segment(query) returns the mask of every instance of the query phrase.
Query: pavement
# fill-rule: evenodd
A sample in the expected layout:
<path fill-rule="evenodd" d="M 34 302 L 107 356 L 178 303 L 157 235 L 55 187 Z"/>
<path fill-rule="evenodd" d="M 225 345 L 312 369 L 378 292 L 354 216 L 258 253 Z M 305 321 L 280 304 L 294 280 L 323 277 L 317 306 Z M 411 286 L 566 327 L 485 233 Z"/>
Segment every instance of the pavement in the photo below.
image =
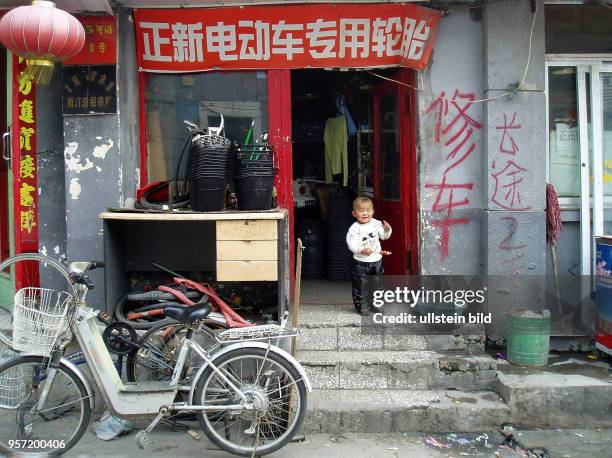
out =
<path fill-rule="evenodd" d="M 580 457 L 598 458 L 609 457 L 612 444 L 612 428 L 570 430 L 566 429 L 525 431 L 521 430 L 512 431 L 513 437 L 518 443 L 514 449 L 505 444 L 503 435 L 498 432 L 428 434 L 421 433 L 321 434 L 308 434 L 299 442 L 290 443 L 270 457 L 310 458 L 314 456 L 355 458 L 368 457 L 416 457 L 420 458 L 439 457 L 495 457 L 500 458 L 533 457 L 567 458 Z M 108 442 L 99 441 L 90 430 L 86 433 L 76 447 L 63 456 L 70 457 L 109 457 L 122 458 L 153 457 L 198 457 L 217 458 L 231 456 L 210 443 L 196 423 L 184 423 L 190 429 L 198 434 L 199 440 L 187 434 L 187 428 L 173 430 L 166 426 L 161 426 L 152 433 L 153 443 L 144 450 L 139 450 L 134 440 L 134 433 Z M 535 455 L 538 450 L 547 450 L 547 455 Z M 527 449 L 532 449 L 532 455 L 528 454 Z"/>

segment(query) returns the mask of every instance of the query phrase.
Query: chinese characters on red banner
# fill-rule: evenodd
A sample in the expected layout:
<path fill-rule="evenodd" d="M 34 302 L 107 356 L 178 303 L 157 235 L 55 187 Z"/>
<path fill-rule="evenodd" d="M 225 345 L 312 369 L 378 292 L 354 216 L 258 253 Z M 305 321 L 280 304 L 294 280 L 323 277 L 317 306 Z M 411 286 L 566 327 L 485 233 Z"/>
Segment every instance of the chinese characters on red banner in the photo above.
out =
<path fill-rule="evenodd" d="M 85 44 L 81 52 L 77 55 L 69 60 L 64 62 L 64 65 L 85 65 L 116 64 L 116 56 L 117 38 L 115 18 L 111 16 L 82 16 L 77 18 L 83 25 L 85 32 Z"/>
<path fill-rule="evenodd" d="M 32 75 L 26 73 L 27 65 L 24 59 L 14 56 L 15 79 L 14 86 L 15 99 L 14 104 L 15 134 L 18 134 L 18 154 L 14 154 L 14 166 L 16 171 L 14 179 L 14 190 L 16 225 L 18 229 L 16 236 L 16 253 L 33 248 L 37 249 L 38 230 L 37 215 L 37 200 L 36 131 L 36 90 Z"/>
<path fill-rule="evenodd" d="M 412 5 L 386 5 L 379 5 L 321 5 L 273 6 L 240 8 L 169 10 L 137 10 L 135 14 L 139 65 L 141 69 L 178 72 L 218 68 L 287 68 L 324 67 L 368 67 L 388 65 L 399 65 L 417 68 L 424 68 L 430 55 L 436 29 L 440 19 L 439 12 Z"/>
<path fill-rule="evenodd" d="M 428 107 L 426 114 L 433 113 L 435 117 L 435 142 L 443 148 L 446 161 L 443 165 L 444 169 L 441 179 L 425 184 L 425 188 L 435 190 L 436 196 L 431 212 L 438 215 L 438 219 L 434 219 L 432 225 L 440 230 L 440 242 L 439 247 L 441 260 L 444 261 L 449 256 L 449 244 L 452 226 L 459 225 L 467 225 L 471 221 L 466 217 L 455 217 L 452 210 L 470 205 L 470 192 L 474 186 L 473 182 L 466 181 L 457 176 L 455 169 L 469 158 L 477 147 L 473 137 L 475 132 L 483 127 L 469 112 L 476 97 L 470 93 L 462 93 L 456 90 L 452 97 L 448 97 L 445 91 Z"/>

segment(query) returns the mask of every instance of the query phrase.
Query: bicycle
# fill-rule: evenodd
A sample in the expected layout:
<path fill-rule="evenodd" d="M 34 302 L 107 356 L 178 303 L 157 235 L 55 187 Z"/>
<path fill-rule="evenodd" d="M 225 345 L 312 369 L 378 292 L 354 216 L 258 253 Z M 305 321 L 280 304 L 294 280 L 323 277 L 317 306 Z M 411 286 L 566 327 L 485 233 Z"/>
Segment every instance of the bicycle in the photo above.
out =
<path fill-rule="evenodd" d="M 305 416 L 308 392 L 312 389 L 309 379 L 301 365 L 288 353 L 271 343 L 277 339 L 296 336 L 296 331 L 287 328 L 287 312 L 279 324 L 230 329 L 214 334 L 219 347 L 207 352 L 192 339 L 194 331 L 211 311 L 208 303 L 186 308 L 168 308 L 165 313 L 187 327 L 170 380 L 124 383 L 119 377 L 96 324 L 97 311 L 86 305 L 86 294 L 94 286 L 87 272 L 103 265 L 95 262 L 72 262 L 67 270 L 53 259 L 33 254 L 13 257 L 0 264 L 0 271 L 18 263 L 38 262 L 38 269 L 52 265 L 65 281 L 71 293 L 46 287 L 47 282 L 39 279 L 43 287 L 20 287 L 16 295 L 12 344 L 15 349 L 26 352 L 0 364 L 0 449 L 9 452 L 58 454 L 67 451 L 77 443 L 86 430 L 94 403 L 94 394 L 91 383 L 79 369 L 63 356 L 68 344 L 75 336 L 108 411 L 119 417 L 131 419 L 154 418 L 147 428 L 135 435 L 138 446 L 144 448 L 151 442 L 150 434 L 160 421 L 182 412 L 194 412 L 204 432 L 215 445 L 230 453 L 243 456 L 258 456 L 272 453 L 287 444 L 298 430 Z M 190 352 L 195 352 L 204 362 L 189 379 L 187 386 L 182 386 L 184 363 Z M 176 393 L 185 390 L 186 401 L 175 402 Z M 55 329 L 54 336 L 48 329 Z"/>

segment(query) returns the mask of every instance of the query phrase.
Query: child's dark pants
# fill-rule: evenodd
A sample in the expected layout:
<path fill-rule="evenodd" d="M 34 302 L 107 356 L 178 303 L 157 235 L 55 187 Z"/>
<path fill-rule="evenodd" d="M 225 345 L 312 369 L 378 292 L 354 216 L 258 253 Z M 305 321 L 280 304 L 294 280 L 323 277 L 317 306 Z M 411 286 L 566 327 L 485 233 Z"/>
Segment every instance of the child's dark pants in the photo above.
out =
<path fill-rule="evenodd" d="M 372 295 L 375 290 L 382 289 L 382 276 L 383 272 L 382 263 L 382 259 L 375 262 L 363 262 L 353 259 L 351 268 L 352 282 L 352 295 L 355 308 L 358 312 L 363 308 L 372 309 Z"/>

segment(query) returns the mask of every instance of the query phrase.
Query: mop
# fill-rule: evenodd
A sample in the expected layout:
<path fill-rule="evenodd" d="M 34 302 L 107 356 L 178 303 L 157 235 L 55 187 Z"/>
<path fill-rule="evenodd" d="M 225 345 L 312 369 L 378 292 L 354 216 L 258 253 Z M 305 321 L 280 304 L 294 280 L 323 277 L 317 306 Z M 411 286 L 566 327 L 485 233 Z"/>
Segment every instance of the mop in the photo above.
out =
<path fill-rule="evenodd" d="M 561 299 L 559 283 L 558 267 L 556 246 L 558 237 L 562 229 L 562 224 L 559 204 L 556 192 L 552 184 L 547 183 L 546 188 L 546 207 L 547 229 L 547 238 L 550 243 L 556 293 L 560 317 L 561 331 L 565 332 L 562 303 Z"/>

